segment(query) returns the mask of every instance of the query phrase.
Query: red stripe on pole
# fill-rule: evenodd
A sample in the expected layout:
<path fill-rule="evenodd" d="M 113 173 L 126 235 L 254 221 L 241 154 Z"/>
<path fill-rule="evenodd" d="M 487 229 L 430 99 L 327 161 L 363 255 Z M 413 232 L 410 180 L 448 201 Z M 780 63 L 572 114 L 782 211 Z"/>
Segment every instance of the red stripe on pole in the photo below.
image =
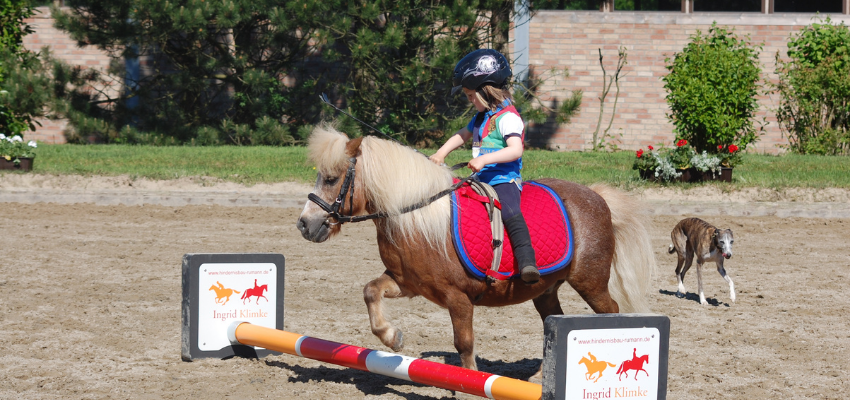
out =
<path fill-rule="evenodd" d="M 487 397 L 484 388 L 486 381 L 492 374 L 475 371 L 455 366 L 418 359 L 412 362 L 408 370 L 408 374 L 411 380 L 415 382 L 424 384 L 467 393 L 483 397 Z"/>
<path fill-rule="evenodd" d="M 301 353 L 304 357 L 347 367 L 367 371 L 365 360 L 367 355 L 373 350 L 360 347 L 309 337 L 302 341 L 300 348 Z"/>

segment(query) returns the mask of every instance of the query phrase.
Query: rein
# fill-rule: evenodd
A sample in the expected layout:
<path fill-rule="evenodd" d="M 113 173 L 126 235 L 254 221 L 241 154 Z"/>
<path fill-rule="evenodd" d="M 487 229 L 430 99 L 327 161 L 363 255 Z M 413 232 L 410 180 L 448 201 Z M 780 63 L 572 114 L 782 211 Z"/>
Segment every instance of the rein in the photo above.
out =
<path fill-rule="evenodd" d="M 349 195 L 349 210 L 353 210 L 353 187 L 356 165 L 356 158 L 352 156 L 349 160 L 349 164 L 339 193 L 333 204 L 329 204 L 317 195 L 313 193 L 308 194 L 308 199 L 316 204 L 328 213 L 330 218 L 337 220 L 334 224 L 341 224 L 347 222 L 359 222 L 373 219 L 390 217 L 390 213 L 380 212 L 359 216 L 346 215 L 342 214 L 346 195 Z M 471 179 L 477 178 L 477 174 L 473 173 L 446 189 L 422 201 L 405 207 L 401 209 L 401 215 L 424 207 L 459 188 L 465 183 Z M 450 169 L 455 170 L 467 165 L 462 163 L 454 166 Z"/>

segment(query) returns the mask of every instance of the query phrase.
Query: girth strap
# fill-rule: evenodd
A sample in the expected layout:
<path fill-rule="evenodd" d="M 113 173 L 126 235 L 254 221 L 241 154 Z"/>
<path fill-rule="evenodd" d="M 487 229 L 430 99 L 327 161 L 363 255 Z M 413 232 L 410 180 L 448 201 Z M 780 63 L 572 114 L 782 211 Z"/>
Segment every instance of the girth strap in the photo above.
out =
<path fill-rule="evenodd" d="M 498 195 L 494 188 L 488 184 L 473 179 L 469 184 L 472 189 L 482 198 L 476 199 L 485 204 L 491 224 L 493 255 L 494 255 L 491 267 L 492 272 L 498 272 L 501 261 L 504 241 L 504 228 L 501 216 L 501 206 L 498 199 Z"/>

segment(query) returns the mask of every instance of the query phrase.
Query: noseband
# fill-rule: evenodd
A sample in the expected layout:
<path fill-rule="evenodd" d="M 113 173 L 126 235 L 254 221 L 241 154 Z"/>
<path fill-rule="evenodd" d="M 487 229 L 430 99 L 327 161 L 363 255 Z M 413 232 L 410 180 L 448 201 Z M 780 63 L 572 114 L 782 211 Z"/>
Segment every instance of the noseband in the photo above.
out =
<path fill-rule="evenodd" d="M 332 218 L 337 221 L 331 223 L 332 225 L 348 222 L 359 222 L 379 218 L 384 218 L 390 215 L 385 212 L 379 212 L 361 216 L 345 215 L 342 214 L 346 195 L 349 195 L 349 211 L 353 212 L 353 190 L 356 166 L 356 157 L 350 157 L 349 164 L 340 191 L 333 204 L 329 204 L 320 197 L 314 193 L 308 194 L 308 199 L 316 204 L 321 208 L 328 213 L 328 219 Z M 421 202 L 405 207 L 400 210 L 400 215 L 426 206 L 431 203 L 455 190 L 471 179 L 477 179 L 477 175 L 473 173 L 454 184 L 450 187 Z M 457 165 L 451 169 L 456 169 Z"/>
<path fill-rule="evenodd" d="M 328 213 L 328 217 L 337 221 L 332 224 L 339 224 L 347 222 L 357 222 L 377 218 L 385 217 L 386 213 L 378 213 L 361 216 L 357 216 L 343 215 L 340 208 L 344 208 L 345 195 L 349 195 L 349 207 L 350 213 L 353 209 L 353 196 L 354 192 L 353 187 L 356 168 L 356 158 L 352 157 L 348 159 L 349 164 L 339 193 L 332 205 L 326 202 L 314 193 L 308 194 L 308 199 L 316 204 Z"/>

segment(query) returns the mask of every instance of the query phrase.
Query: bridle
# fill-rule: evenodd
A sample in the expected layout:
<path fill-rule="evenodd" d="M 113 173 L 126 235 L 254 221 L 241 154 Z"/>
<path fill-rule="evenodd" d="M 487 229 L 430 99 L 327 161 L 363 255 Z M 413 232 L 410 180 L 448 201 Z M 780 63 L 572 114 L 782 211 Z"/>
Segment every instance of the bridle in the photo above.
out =
<path fill-rule="evenodd" d="M 328 213 L 328 225 L 335 225 L 350 222 L 359 222 L 373 219 L 390 217 L 390 213 L 380 212 L 360 216 L 344 215 L 344 203 L 347 195 L 349 199 L 349 213 L 353 212 L 354 180 L 357 160 L 356 157 L 349 157 L 349 162 L 342 185 L 338 195 L 332 204 L 329 204 L 320 197 L 314 193 L 308 194 L 308 199 L 316 204 L 321 208 Z M 407 213 L 426 206 L 433 202 L 457 189 L 471 179 L 477 179 L 477 174 L 473 173 L 446 189 L 434 195 L 429 198 L 401 209 L 400 214 Z M 452 167 L 452 171 L 466 165 L 466 162 Z M 330 221 L 331 217 L 335 222 Z"/>

